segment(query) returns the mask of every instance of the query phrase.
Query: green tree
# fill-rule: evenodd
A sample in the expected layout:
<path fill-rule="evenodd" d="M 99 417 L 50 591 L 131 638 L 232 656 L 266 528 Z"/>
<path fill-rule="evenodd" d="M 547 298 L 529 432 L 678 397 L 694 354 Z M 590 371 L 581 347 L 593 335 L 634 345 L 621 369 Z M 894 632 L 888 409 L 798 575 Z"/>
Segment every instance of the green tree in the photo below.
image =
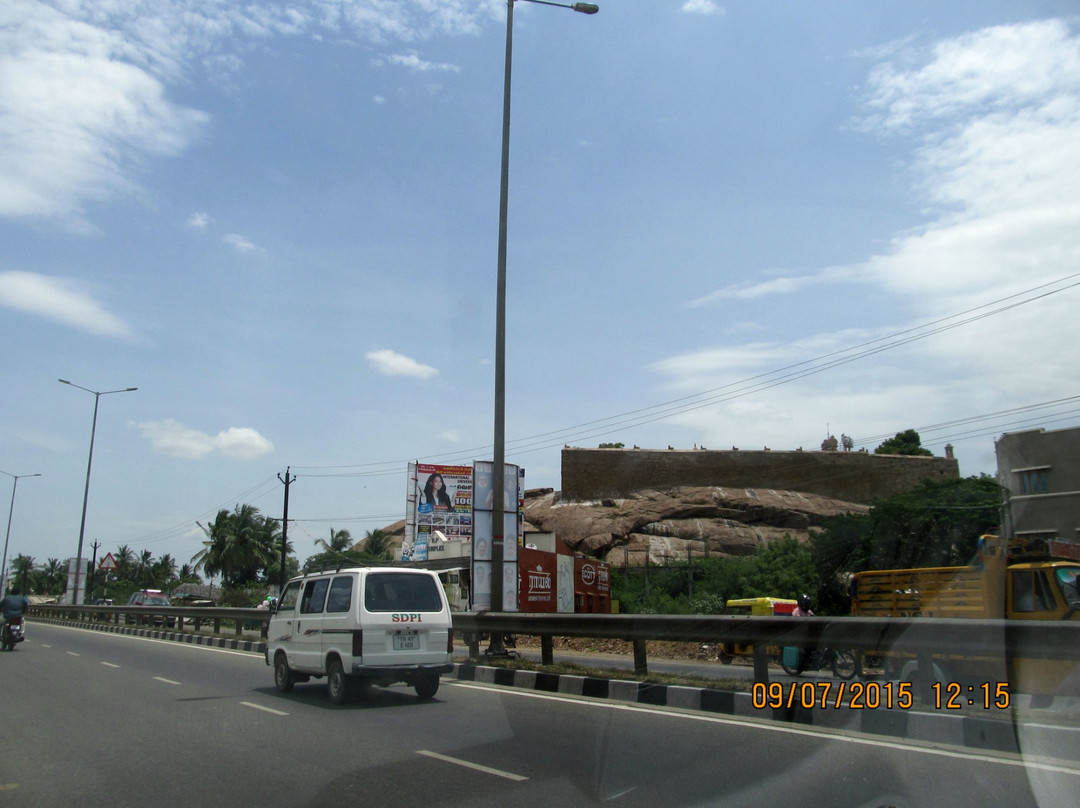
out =
<path fill-rule="evenodd" d="M 202 580 L 193 567 L 189 564 L 184 564 L 179 569 L 177 573 L 177 580 L 178 584 L 189 583 L 198 584 L 202 584 Z"/>
<path fill-rule="evenodd" d="M 810 546 L 800 542 L 789 534 L 780 539 L 769 542 L 758 552 L 752 567 L 747 573 L 743 590 L 739 597 L 779 597 L 794 598 L 803 593 L 814 593 L 818 587 Z"/>
<path fill-rule="evenodd" d="M 329 545 L 330 549 L 339 552 L 347 550 L 353 544 L 351 534 L 347 529 L 337 530 L 330 528 L 330 540 Z"/>
<path fill-rule="evenodd" d="M 925 482 L 908 493 L 893 496 L 874 505 L 868 515 L 846 515 L 827 520 L 823 530 L 814 533 L 811 540 L 815 570 L 819 585 L 819 599 L 832 610 L 847 611 L 846 574 L 871 569 L 899 569 L 916 567 L 965 565 L 971 562 L 979 536 L 997 530 L 1001 497 L 1000 489 L 993 477 L 983 476 Z"/>
<path fill-rule="evenodd" d="M 192 558 L 195 569 L 201 569 L 209 576 L 221 575 L 223 587 L 238 587 L 258 581 L 260 574 L 274 563 L 275 540 L 279 539 L 280 533 L 277 521 L 263 517 L 257 507 L 247 504 L 237 504 L 232 512 L 222 509 L 208 526 L 200 525 L 207 537 L 203 549 Z"/>
<path fill-rule="evenodd" d="M 42 590 L 49 595 L 58 595 L 63 592 L 66 584 L 66 577 L 67 571 L 64 565 L 57 558 L 49 558 L 46 564 L 41 569 L 42 585 Z"/>
<path fill-rule="evenodd" d="M 367 531 L 362 543 L 361 553 L 365 559 L 386 560 L 391 560 L 393 551 L 393 544 L 391 536 L 381 529 Z"/>
<path fill-rule="evenodd" d="M 20 592 L 24 595 L 30 594 L 33 582 L 32 576 L 35 569 L 35 562 L 34 558 L 23 554 L 18 554 L 11 562 L 8 586 L 11 587 L 18 586 Z"/>
<path fill-rule="evenodd" d="M 912 428 L 898 433 L 894 437 L 883 442 L 874 450 L 874 454 L 933 456 L 933 452 L 921 446 L 921 438 L 918 432 Z"/>
<path fill-rule="evenodd" d="M 116 564 L 116 568 L 115 573 L 118 580 L 131 580 L 133 576 L 133 571 L 135 567 L 135 554 L 131 547 L 125 544 L 118 547 L 117 552 L 114 557 Z"/>

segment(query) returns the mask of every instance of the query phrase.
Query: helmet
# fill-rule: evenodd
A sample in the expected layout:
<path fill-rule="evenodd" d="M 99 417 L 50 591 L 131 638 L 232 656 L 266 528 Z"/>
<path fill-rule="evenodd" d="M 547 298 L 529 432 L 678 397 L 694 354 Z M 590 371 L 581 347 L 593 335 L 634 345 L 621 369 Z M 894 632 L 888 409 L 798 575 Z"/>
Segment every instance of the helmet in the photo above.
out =
<path fill-rule="evenodd" d="M 806 611 L 810 610 L 811 606 L 811 599 L 809 595 L 805 593 L 798 596 L 797 601 L 798 606 L 801 610 Z"/>

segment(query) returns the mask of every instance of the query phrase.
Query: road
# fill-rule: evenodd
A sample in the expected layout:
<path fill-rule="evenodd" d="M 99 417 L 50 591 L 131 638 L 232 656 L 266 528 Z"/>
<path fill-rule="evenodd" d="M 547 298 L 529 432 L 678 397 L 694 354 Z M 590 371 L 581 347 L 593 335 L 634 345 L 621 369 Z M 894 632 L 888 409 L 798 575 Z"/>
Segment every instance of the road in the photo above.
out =
<path fill-rule="evenodd" d="M 421 703 L 406 687 L 376 689 L 368 699 L 342 708 L 331 706 L 320 683 L 299 686 L 289 695 L 273 690 L 271 672 L 259 655 L 32 623 L 28 640 L 17 652 L 0 654 L 0 803 L 7 808 L 135 805 L 158 808 L 230 805 L 531 806 L 542 808 L 610 803 L 628 806 L 903 806 L 1072 805 L 1080 783 L 1077 763 L 902 743 L 882 738 L 494 687 L 445 680 L 435 700 Z"/>

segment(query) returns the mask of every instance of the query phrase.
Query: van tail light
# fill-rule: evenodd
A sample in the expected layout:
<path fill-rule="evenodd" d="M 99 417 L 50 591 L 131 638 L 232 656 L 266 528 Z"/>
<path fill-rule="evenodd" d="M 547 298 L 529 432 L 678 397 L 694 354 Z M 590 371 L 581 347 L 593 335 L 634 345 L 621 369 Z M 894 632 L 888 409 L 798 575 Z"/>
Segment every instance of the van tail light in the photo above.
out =
<path fill-rule="evenodd" d="M 357 630 L 352 633 L 352 655 L 355 657 L 362 657 L 362 630 Z"/>
<path fill-rule="evenodd" d="M 447 653 L 452 654 L 454 650 L 454 633 L 453 629 L 449 629 L 447 633 Z"/>

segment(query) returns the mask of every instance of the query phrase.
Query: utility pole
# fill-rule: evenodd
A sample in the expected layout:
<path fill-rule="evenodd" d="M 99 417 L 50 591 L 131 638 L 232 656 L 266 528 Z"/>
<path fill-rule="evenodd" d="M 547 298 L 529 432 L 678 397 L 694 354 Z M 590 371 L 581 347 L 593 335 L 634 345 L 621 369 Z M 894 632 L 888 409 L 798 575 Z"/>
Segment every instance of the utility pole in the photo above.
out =
<path fill-rule="evenodd" d="M 93 550 L 92 561 L 89 573 L 89 579 L 88 594 L 92 602 L 93 599 L 93 592 L 97 562 L 96 561 L 96 554 L 98 549 L 101 545 L 99 541 L 94 541 L 92 545 Z"/>
<path fill-rule="evenodd" d="M 279 480 L 284 484 L 284 496 L 282 526 L 282 542 L 280 576 L 279 597 L 284 590 L 287 580 L 287 571 L 286 567 L 287 555 L 287 534 L 288 518 L 289 488 L 292 482 L 296 480 L 296 475 L 290 475 L 290 467 L 287 467 L 284 478 L 279 474 L 277 475 Z"/>

